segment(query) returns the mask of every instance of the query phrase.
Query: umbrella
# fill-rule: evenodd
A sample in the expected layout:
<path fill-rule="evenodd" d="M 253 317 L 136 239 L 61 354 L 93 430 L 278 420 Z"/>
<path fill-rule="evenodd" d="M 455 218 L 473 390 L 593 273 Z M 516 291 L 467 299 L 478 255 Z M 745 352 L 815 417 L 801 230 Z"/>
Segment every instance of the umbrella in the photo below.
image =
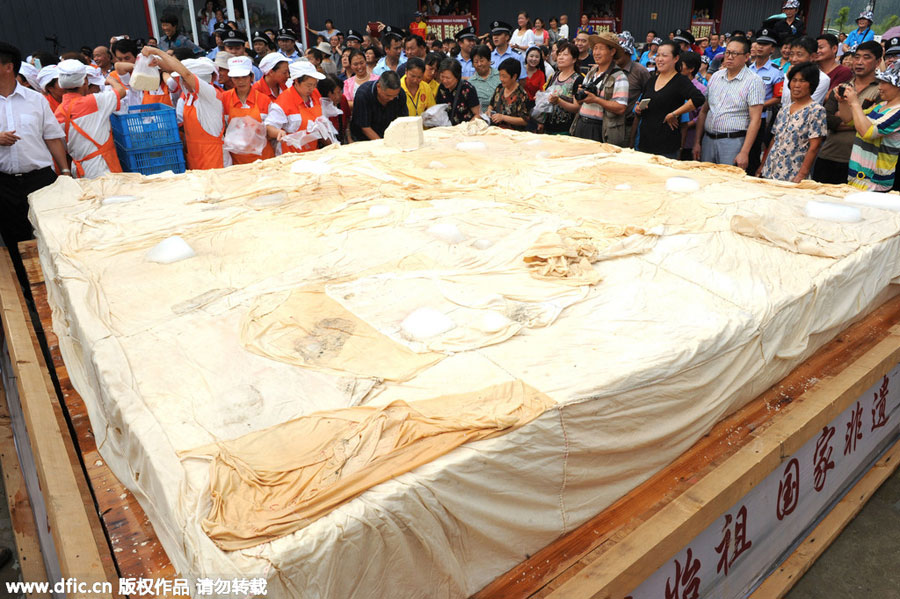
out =
<path fill-rule="evenodd" d="M 882 35 L 882 39 L 890 39 L 894 37 L 900 37 L 900 26 L 896 26 L 888 30 Z"/>

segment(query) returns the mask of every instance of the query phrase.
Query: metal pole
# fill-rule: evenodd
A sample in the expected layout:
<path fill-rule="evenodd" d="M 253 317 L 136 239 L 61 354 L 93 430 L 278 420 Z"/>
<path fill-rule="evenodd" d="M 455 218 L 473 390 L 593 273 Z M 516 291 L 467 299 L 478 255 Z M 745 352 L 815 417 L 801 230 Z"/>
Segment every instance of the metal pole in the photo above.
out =
<path fill-rule="evenodd" d="M 199 39 L 197 29 L 197 22 L 196 15 L 194 11 L 194 7 L 193 0 L 188 0 L 188 4 L 190 9 L 189 13 L 190 17 L 191 29 L 192 33 L 193 41 L 195 45 L 199 46 Z"/>
<path fill-rule="evenodd" d="M 298 0 L 299 8 L 299 18 L 301 30 L 301 37 L 304 50 L 308 49 L 309 47 L 307 40 L 307 33 L 306 26 L 307 20 L 304 0 Z"/>
<path fill-rule="evenodd" d="M 247 0 L 243 0 L 243 8 L 244 12 L 245 28 L 246 34 L 249 40 L 252 34 L 250 25 L 249 12 L 248 7 Z"/>
<path fill-rule="evenodd" d="M 158 24 L 157 14 L 156 13 L 155 0 L 148 0 L 147 5 L 149 10 L 151 22 L 151 28 L 153 37 L 159 39 Z"/>

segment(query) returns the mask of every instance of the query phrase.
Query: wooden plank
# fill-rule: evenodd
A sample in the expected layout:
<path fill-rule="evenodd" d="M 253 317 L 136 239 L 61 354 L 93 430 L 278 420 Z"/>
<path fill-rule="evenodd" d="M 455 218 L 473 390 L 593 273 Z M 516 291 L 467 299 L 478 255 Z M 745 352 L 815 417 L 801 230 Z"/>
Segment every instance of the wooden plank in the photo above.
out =
<path fill-rule="evenodd" d="M 174 578 L 176 573 L 146 515 L 134 496 L 113 474 L 98 451 L 84 401 L 72 386 L 59 349 L 58 339 L 52 329 L 52 317 L 35 241 L 20 243 L 19 249 L 30 284 L 32 295 L 60 389 L 65 412 L 72 427 L 75 439 L 103 526 L 113 550 L 113 556 L 119 575 L 124 578 Z"/>
<path fill-rule="evenodd" d="M 742 448 L 753 442 L 772 425 L 774 415 L 791 410 L 791 404 L 800 398 L 817 381 L 832 378 L 848 364 L 857 360 L 890 335 L 890 328 L 900 321 L 900 298 L 894 298 L 881 306 L 855 325 L 849 327 L 786 377 L 747 405 L 715 426 L 711 432 L 671 464 L 583 525 L 552 543 L 475 594 L 472 599 L 541 599 L 548 596 L 605 553 L 612 551 L 621 540 L 626 538 L 661 509 L 688 490 L 699 480 L 715 471 Z"/>
<path fill-rule="evenodd" d="M 808 440 L 900 361 L 900 330 L 892 328 L 888 337 L 832 378 L 818 383 L 808 391 L 751 443 L 741 449 L 723 463 L 713 474 L 705 476 L 643 523 L 630 535 L 616 544 L 614 551 L 605 552 L 547 597 L 557 599 L 599 599 L 625 596 L 666 562 L 682 548 L 686 540 L 694 538 Z"/>
<path fill-rule="evenodd" d="M 750 595 L 750 599 L 779 599 L 785 596 L 861 510 L 878 489 L 896 470 L 900 462 L 900 441 L 897 441 L 874 465 L 815 528 L 779 568 L 774 572 Z"/>
<path fill-rule="evenodd" d="M 8 251 L 4 247 L 0 253 L 0 316 L 10 355 L 17 375 L 16 382 L 31 445 L 38 468 L 37 472 L 48 513 L 51 531 L 57 550 L 62 576 L 91 584 L 107 582 L 106 573 L 82 497 L 53 407 L 57 399 L 49 394 L 44 375 L 44 361 L 35 350 L 21 295 Z M 96 597 L 112 597 L 112 593 L 96 593 Z"/>
<path fill-rule="evenodd" d="M 48 579 L 38 538 L 37 529 L 15 446 L 7 400 L 2 380 L 0 380 L 0 468 L 3 474 L 7 502 L 16 544 L 16 553 L 22 580 L 28 582 L 42 582 Z M 27 596 L 35 599 L 49 597 L 49 593 L 32 593 Z"/>

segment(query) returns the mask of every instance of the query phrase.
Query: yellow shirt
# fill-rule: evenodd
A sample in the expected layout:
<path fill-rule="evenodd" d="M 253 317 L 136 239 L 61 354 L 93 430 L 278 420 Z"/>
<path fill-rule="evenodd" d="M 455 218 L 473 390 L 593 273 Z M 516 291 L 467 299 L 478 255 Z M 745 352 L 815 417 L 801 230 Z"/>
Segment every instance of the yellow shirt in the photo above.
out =
<path fill-rule="evenodd" d="M 406 74 L 401 79 L 401 87 L 406 95 L 408 111 L 409 116 L 418 116 L 423 114 L 427 108 L 435 105 L 435 90 L 437 86 L 433 89 L 428 83 L 420 82 L 415 98 L 410 93 L 406 81 Z M 437 81 L 433 79 L 433 84 Z"/>

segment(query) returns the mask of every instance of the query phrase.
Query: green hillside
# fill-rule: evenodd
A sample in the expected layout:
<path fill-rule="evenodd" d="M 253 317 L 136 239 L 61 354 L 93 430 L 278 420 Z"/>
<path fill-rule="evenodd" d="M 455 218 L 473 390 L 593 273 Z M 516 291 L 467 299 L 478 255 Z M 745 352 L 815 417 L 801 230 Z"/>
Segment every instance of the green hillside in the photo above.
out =
<path fill-rule="evenodd" d="M 872 0 L 830 0 L 827 8 L 825 27 L 849 32 L 856 28 L 855 19 Z M 881 34 L 888 29 L 900 24 L 900 0 L 875 0 L 875 23 L 872 28 L 876 34 Z"/>

